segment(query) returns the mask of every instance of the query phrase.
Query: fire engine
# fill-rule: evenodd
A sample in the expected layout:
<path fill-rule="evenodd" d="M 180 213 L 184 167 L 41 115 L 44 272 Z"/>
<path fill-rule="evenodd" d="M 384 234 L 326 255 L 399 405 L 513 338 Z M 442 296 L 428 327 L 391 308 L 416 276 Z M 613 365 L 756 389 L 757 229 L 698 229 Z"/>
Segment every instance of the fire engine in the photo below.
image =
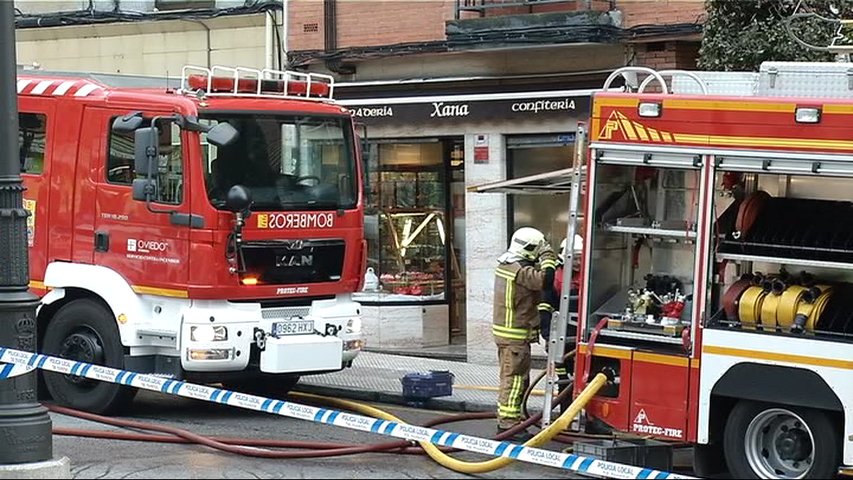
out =
<path fill-rule="evenodd" d="M 735 478 L 827 478 L 853 463 L 853 246 L 853 142 L 849 133 L 853 110 L 849 63 L 771 63 L 764 63 L 758 73 L 660 72 L 634 67 L 615 72 L 593 100 L 586 176 L 584 280 L 579 306 L 575 390 L 581 391 L 590 373 L 605 370 L 616 380 L 586 407 L 587 420 L 623 432 L 695 443 L 695 471 L 704 477 L 725 464 Z M 609 83 L 622 75 L 644 78 L 635 92 L 612 92 Z M 671 77 L 671 92 L 663 75 Z"/>
<path fill-rule="evenodd" d="M 576 426 L 595 433 L 616 432 L 652 440 L 693 443 L 695 473 L 705 477 L 727 469 L 736 478 L 832 478 L 837 472 L 853 474 L 853 206 L 853 88 L 851 63 L 805 63 L 765 62 L 759 72 L 715 72 L 657 71 L 641 67 L 625 67 L 614 72 L 593 96 L 591 118 L 579 127 L 573 167 L 477 187 L 473 190 L 512 193 L 570 193 L 567 239 L 579 231 L 584 239 L 577 315 L 568 311 L 570 271 L 566 268 L 559 314 L 552 321 L 543 424 L 550 421 L 551 395 L 557 382 L 553 363 L 564 356 L 566 324 L 577 327 L 574 377 L 575 396 L 597 372 L 605 372 L 612 380 L 588 403 Z M 612 88 L 621 77 L 625 86 Z"/>
<path fill-rule="evenodd" d="M 218 382 L 243 391 L 282 395 L 304 374 L 341 370 L 350 364 L 362 347 L 360 307 L 349 295 L 360 287 L 366 256 L 363 234 L 362 182 L 359 137 L 350 112 L 333 101 L 334 81 L 326 75 L 244 68 L 186 66 L 178 79 L 18 70 L 20 163 L 27 211 L 31 290 L 42 298 L 37 312 L 40 352 L 86 362 L 188 380 Z M 56 402 L 95 412 L 113 412 L 128 404 L 135 392 L 125 386 L 44 372 L 43 385 Z"/>

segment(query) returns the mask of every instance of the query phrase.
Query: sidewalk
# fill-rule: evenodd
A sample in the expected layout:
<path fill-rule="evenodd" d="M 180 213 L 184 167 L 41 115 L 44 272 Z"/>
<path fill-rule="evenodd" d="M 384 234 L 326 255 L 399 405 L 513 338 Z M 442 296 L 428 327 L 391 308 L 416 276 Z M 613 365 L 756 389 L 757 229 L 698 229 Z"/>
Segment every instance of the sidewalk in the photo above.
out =
<path fill-rule="evenodd" d="M 497 405 L 498 365 L 476 365 L 458 361 L 397 355 L 375 352 L 362 352 L 355 360 L 352 367 L 338 372 L 302 377 L 293 390 L 357 400 L 407 405 L 407 400 L 403 397 L 401 379 L 405 374 L 417 372 L 427 373 L 431 370 L 449 370 L 454 376 L 453 395 L 430 399 L 423 404 L 424 408 L 459 411 L 494 411 Z M 534 406 L 543 398 L 534 391 L 530 405 Z M 531 370 L 531 381 L 539 374 L 541 370 Z M 538 388 L 542 389 L 543 381 Z"/>

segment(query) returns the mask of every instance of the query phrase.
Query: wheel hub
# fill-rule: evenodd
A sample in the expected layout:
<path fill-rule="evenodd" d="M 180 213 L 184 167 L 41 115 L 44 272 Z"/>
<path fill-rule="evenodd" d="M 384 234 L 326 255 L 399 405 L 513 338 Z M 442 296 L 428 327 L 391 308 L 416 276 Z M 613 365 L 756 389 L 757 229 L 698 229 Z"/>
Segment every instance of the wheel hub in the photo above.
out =
<path fill-rule="evenodd" d="M 811 469 L 814 459 L 814 437 L 809 427 L 799 415 L 786 409 L 774 408 L 762 412 L 754 418 L 747 428 L 745 438 L 745 454 L 751 469 L 761 478 L 803 478 Z"/>
<path fill-rule="evenodd" d="M 806 459 L 811 452 L 811 445 L 809 437 L 807 433 L 800 429 L 789 429 L 777 437 L 776 444 L 776 449 L 779 455 L 782 460 L 789 460 L 798 462 Z"/>
<path fill-rule="evenodd" d="M 60 357 L 87 363 L 100 364 L 104 364 L 104 355 L 102 347 L 98 337 L 92 332 L 84 331 L 79 331 L 71 334 L 62 342 L 59 354 Z M 86 378 L 72 375 L 66 375 L 66 379 L 71 382 L 80 385 L 94 384 L 95 382 Z"/>

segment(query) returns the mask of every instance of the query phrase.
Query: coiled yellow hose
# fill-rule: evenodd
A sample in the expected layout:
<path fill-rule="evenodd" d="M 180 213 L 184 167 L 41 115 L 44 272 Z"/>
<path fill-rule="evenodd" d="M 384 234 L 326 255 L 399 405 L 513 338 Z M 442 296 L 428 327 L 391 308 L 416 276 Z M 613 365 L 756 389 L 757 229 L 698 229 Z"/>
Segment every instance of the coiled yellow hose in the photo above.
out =
<path fill-rule="evenodd" d="M 754 329 L 760 318 L 763 304 L 767 293 L 761 286 L 752 286 L 742 293 L 738 306 L 738 316 L 744 328 L 750 329 Z"/>
<path fill-rule="evenodd" d="M 781 295 L 776 311 L 776 326 L 785 331 L 789 330 L 794 321 L 803 298 L 809 289 L 799 285 L 791 285 Z"/>

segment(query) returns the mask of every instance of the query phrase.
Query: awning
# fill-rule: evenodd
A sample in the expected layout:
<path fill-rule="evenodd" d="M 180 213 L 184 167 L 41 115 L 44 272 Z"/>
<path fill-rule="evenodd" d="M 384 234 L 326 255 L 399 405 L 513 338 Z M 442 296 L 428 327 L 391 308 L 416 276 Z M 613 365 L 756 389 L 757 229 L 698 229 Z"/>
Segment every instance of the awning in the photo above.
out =
<path fill-rule="evenodd" d="M 468 192 L 485 193 L 526 194 L 550 194 L 569 193 L 571 189 L 571 184 L 575 169 L 571 168 L 558 170 L 507 180 L 468 187 Z M 584 183 L 586 168 L 584 165 L 581 169 L 581 181 Z"/>

